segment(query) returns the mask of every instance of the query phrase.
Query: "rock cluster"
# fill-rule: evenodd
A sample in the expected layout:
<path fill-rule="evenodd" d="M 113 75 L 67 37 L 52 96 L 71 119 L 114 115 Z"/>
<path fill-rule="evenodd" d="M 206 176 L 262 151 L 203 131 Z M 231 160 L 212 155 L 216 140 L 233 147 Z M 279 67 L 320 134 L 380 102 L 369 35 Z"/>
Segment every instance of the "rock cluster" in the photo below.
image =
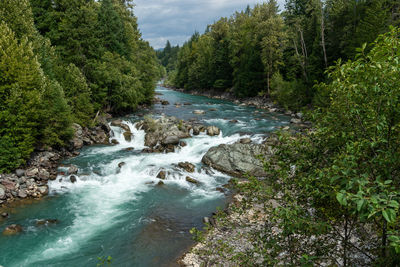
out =
<path fill-rule="evenodd" d="M 70 143 L 70 148 L 68 149 L 72 151 L 81 149 L 84 145 L 103 144 L 109 144 L 109 141 L 111 130 L 107 122 L 107 116 L 103 116 L 98 118 L 98 122 L 97 126 L 91 128 L 83 127 L 78 124 L 74 123 L 72 126 L 74 130 L 74 136 Z"/>
<path fill-rule="evenodd" d="M 145 139 L 145 144 L 148 148 L 143 151 L 147 153 L 164 152 L 168 153 L 170 152 L 174 152 L 175 148 L 179 147 L 183 147 L 187 145 L 186 143 L 180 139 L 190 138 L 193 136 L 190 134 L 197 135 L 201 132 L 207 132 L 208 135 L 212 136 L 220 134 L 220 129 L 214 126 L 210 126 L 206 127 L 202 125 L 194 124 L 180 120 L 174 117 L 162 117 L 158 119 L 147 117 L 146 119 L 136 124 L 137 129 L 142 129 L 146 132 Z"/>
<path fill-rule="evenodd" d="M 73 137 L 68 147 L 58 150 L 38 147 L 31 157 L 24 169 L 17 169 L 14 173 L 8 174 L 0 174 L 0 206 L 7 203 L 20 199 L 33 198 L 40 198 L 48 194 L 49 190 L 47 184 L 49 180 L 55 180 L 57 176 L 57 169 L 61 159 L 79 155 L 78 149 L 82 148 L 84 145 L 101 144 L 108 144 L 108 142 L 111 130 L 107 122 L 108 116 L 101 116 L 97 118 L 97 126 L 90 128 L 86 128 L 76 124 L 72 126 L 75 132 Z M 71 166 L 68 170 L 68 175 L 76 174 L 78 170 L 75 166 Z"/>

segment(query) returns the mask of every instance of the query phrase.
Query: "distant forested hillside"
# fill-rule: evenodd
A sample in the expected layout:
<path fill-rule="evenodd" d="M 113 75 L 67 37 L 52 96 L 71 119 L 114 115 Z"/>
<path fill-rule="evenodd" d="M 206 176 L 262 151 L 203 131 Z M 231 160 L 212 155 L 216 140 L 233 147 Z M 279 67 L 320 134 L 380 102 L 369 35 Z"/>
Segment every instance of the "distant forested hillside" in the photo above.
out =
<path fill-rule="evenodd" d="M 232 90 L 239 97 L 262 95 L 269 96 L 287 108 L 298 109 L 314 100 L 316 93 L 313 85 L 327 79 L 325 70 L 339 59 L 343 61 L 354 58 L 359 47 L 364 43 L 372 43 L 378 35 L 388 31 L 390 25 L 400 25 L 400 2 L 391 0 L 344 1 L 340 0 L 287 0 L 284 11 L 280 12 L 276 1 L 272 0 L 267 2 L 234 14 L 229 18 L 222 18 L 207 28 L 204 34 L 195 33 L 179 50 L 178 55 L 169 57 L 169 76 L 168 83 L 176 87 L 190 89 L 211 89 L 217 91 Z M 167 52 L 172 49 L 167 43 Z"/>

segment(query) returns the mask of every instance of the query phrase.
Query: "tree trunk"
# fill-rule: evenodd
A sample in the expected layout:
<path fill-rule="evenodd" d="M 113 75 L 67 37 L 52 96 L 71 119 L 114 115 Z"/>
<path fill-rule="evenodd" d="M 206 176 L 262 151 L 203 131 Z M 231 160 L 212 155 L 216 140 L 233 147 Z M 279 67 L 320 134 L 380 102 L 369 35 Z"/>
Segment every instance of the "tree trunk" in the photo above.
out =
<path fill-rule="evenodd" d="M 294 46 L 296 53 L 296 54 L 299 59 L 301 67 L 302 67 L 303 75 L 306 81 L 308 81 L 307 73 L 306 72 L 304 59 L 302 59 L 299 53 L 298 48 L 296 42 L 297 41 L 293 39 Z"/>
<path fill-rule="evenodd" d="M 325 26 L 323 5 L 321 2 L 321 43 L 323 50 L 324 60 L 325 64 L 325 68 L 329 67 L 328 66 L 326 50 L 325 39 L 325 35 L 324 30 L 325 32 Z"/>

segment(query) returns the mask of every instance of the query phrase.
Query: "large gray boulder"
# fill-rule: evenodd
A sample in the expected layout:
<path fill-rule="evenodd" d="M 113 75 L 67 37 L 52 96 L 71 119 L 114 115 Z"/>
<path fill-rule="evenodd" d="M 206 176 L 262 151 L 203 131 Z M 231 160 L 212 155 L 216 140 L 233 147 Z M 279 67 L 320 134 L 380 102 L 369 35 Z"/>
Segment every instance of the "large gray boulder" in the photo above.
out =
<path fill-rule="evenodd" d="M 267 176 L 264 170 L 262 161 L 258 159 L 259 154 L 267 158 L 272 152 L 268 146 L 256 144 L 248 144 L 236 143 L 234 144 L 224 144 L 211 148 L 202 159 L 202 162 L 208 166 L 227 174 L 237 177 L 241 177 L 246 174 L 257 177 L 263 177 Z"/>

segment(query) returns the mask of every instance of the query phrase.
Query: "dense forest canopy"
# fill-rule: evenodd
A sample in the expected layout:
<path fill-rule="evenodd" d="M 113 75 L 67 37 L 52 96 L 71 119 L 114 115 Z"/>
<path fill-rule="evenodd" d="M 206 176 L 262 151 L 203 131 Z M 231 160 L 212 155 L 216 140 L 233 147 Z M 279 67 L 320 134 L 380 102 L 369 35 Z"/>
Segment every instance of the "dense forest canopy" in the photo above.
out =
<path fill-rule="evenodd" d="M 247 97 L 261 95 L 269 96 L 287 108 L 296 109 L 313 102 L 316 93 L 314 87 L 315 83 L 327 80 L 325 70 L 339 59 L 344 61 L 354 58 L 357 48 L 364 43 L 371 43 L 380 34 L 387 32 L 390 25 L 400 25 L 400 2 L 391 0 L 342 1 L 332 0 L 287 0 L 284 11 L 280 11 L 275 0 L 267 2 L 234 14 L 229 18 L 222 18 L 207 28 L 203 35 L 196 33 L 180 48 L 177 57 L 174 51 L 168 59 L 170 66 L 168 84 L 176 87 L 199 90 L 208 89 L 219 91 L 233 90 L 237 97 Z M 166 49 L 171 50 L 168 43 Z"/>
<path fill-rule="evenodd" d="M 61 147 L 68 141 L 72 134 L 71 123 L 75 122 L 89 127 L 98 111 L 106 111 L 114 113 L 128 112 L 134 110 L 139 104 L 151 101 L 156 83 L 161 73 L 154 50 L 141 37 L 133 11 L 131 1 L 115 0 L 78 0 L 74 1 L 54 0 L 1 0 L 0 5 L 0 126 L 0 171 L 10 170 L 24 163 L 37 145 Z"/>

